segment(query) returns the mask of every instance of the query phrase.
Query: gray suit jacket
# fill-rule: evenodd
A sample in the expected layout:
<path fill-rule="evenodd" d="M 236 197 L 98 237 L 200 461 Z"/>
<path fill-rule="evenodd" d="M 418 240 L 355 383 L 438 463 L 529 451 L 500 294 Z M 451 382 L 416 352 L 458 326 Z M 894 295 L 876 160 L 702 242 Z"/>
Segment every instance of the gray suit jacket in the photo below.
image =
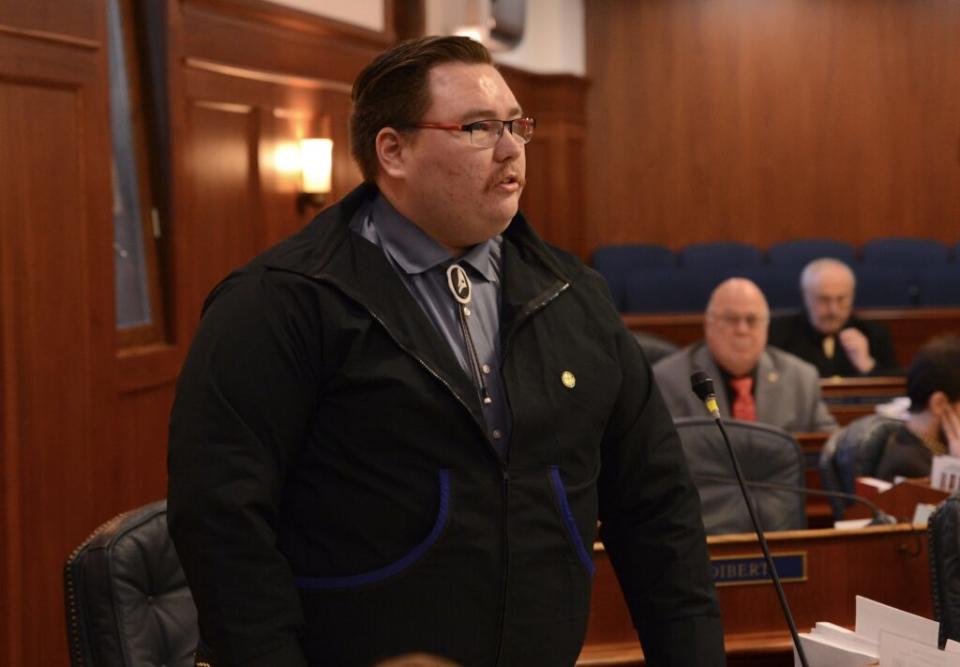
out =
<path fill-rule="evenodd" d="M 818 373 L 815 367 L 793 355 L 769 345 L 759 359 L 754 392 L 758 422 L 774 425 L 791 432 L 808 432 L 833 430 L 838 425 L 822 401 Z M 705 343 L 701 342 L 685 348 L 661 360 L 653 367 L 658 385 L 674 418 L 707 415 L 706 408 L 690 388 L 690 375 L 697 370 L 705 371 L 716 383 L 722 382 L 722 376 Z M 724 418 L 730 418 L 730 407 L 723 398 L 723 392 L 718 392 L 719 409 Z"/>

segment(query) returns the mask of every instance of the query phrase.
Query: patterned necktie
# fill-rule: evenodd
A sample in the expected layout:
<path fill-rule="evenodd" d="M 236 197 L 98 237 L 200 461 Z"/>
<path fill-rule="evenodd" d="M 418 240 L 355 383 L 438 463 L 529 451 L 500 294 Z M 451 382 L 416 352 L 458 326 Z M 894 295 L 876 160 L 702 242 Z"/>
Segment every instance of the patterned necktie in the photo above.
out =
<path fill-rule="evenodd" d="M 458 263 L 452 263 L 447 270 L 448 287 L 457 303 L 457 318 L 465 344 L 468 365 L 470 369 L 481 400 L 484 405 L 490 405 L 492 401 L 485 382 L 483 369 L 467 321 L 472 314 L 470 306 L 472 299 L 472 286 L 465 270 Z"/>
<path fill-rule="evenodd" d="M 822 342 L 822 346 L 824 354 L 827 359 L 831 359 L 834 357 L 836 346 L 836 340 L 834 336 L 830 335 L 825 337 Z"/>
<path fill-rule="evenodd" d="M 752 394 L 753 382 L 753 377 L 747 376 L 748 377 L 732 378 L 730 384 L 736 394 L 732 406 L 731 415 L 736 419 L 751 421 L 756 421 L 756 405 Z"/>

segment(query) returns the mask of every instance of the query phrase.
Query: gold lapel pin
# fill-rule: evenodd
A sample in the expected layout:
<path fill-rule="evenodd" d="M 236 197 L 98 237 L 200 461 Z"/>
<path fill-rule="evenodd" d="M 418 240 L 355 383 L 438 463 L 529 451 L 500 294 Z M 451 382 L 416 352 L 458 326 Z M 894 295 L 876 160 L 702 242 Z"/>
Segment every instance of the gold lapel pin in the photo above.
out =
<path fill-rule="evenodd" d="M 576 384 L 576 380 L 575 376 L 572 372 L 568 371 L 564 371 L 561 375 L 561 380 L 564 386 L 570 389 L 574 388 Z"/>

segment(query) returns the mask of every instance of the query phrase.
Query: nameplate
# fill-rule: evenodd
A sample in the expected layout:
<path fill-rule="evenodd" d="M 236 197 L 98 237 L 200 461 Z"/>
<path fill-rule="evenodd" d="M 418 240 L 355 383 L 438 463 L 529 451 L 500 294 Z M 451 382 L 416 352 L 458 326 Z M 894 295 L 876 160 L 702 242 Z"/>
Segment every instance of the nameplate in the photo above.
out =
<path fill-rule="evenodd" d="M 761 555 L 752 555 L 711 558 L 711 567 L 715 583 L 718 586 L 770 583 L 770 574 L 765 558 Z M 771 554 L 781 582 L 803 581 L 807 579 L 806 562 L 806 552 Z"/>

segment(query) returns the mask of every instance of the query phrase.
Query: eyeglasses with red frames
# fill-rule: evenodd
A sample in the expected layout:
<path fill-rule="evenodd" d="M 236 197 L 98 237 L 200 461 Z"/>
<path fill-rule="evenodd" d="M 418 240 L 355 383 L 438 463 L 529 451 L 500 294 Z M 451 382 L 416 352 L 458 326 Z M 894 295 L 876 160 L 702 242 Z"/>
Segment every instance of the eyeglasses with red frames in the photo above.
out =
<path fill-rule="evenodd" d="M 503 134 L 505 128 L 524 145 L 532 139 L 536 125 L 536 121 L 532 116 L 508 120 L 487 119 L 465 124 L 418 123 L 411 126 L 420 129 L 438 129 L 452 131 L 468 132 L 472 144 L 477 147 L 488 148 L 495 146 Z"/>

